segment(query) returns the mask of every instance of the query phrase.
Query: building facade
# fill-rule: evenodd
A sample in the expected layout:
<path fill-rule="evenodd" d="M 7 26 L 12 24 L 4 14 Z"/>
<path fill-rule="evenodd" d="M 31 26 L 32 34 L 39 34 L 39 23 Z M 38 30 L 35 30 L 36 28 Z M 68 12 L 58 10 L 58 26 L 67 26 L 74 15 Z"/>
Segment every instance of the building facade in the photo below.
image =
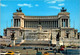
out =
<path fill-rule="evenodd" d="M 20 10 L 15 10 L 18 12 L 13 13 L 13 24 L 12 22 L 13 26 L 12 27 L 4 29 L 4 34 L 6 37 L 10 37 L 11 36 L 11 32 L 13 32 L 14 30 L 15 34 L 15 38 L 18 39 L 24 39 L 25 40 L 24 43 L 27 44 L 32 44 L 30 43 L 37 44 L 46 44 L 44 43 L 49 44 L 51 40 L 51 44 L 56 44 L 56 37 L 59 32 L 60 34 L 60 42 L 59 40 L 60 45 L 64 45 L 63 44 L 67 45 L 71 44 L 67 41 L 66 40 L 72 39 L 70 38 L 78 39 L 78 34 L 76 29 L 70 27 L 70 13 L 67 12 L 66 9 L 62 8 L 60 13 L 57 14 L 59 15 L 53 16 L 27 16 L 23 13 L 22 12 L 21 8 L 18 9 Z"/>
<path fill-rule="evenodd" d="M 4 45 L 5 46 L 11 44 L 11 39 L 9 38 L 0 38 L 0 45 Z"/>

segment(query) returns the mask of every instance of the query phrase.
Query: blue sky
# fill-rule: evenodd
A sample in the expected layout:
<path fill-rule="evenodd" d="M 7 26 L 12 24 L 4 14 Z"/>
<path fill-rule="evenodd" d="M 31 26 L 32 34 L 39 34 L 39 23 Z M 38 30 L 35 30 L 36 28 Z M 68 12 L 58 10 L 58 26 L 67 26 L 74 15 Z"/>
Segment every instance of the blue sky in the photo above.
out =
<path fill-rule="evenodd" d="M 49 16 L 53 15 L 57 15 L 60 11 L 61 7 L 64 7 L 68 10 L 66 11 L 70 13 L 70 24 L 73 29 L 73 26 L 76 30 L 77 28 L 79 32 L 80 30 L 80 0 L 0 0 L 0 34 L 3 35 L 3 29 L 5 29 L 7 27 L 11 27 L 11 19 L 14 19 L 12 18 L 14 11 L 15 13 L 17 8 L 18 9 L 20 7 L 22 7 L 22 11 L 27 17 L 27 15 L 30 16 L 48 16 L 51 15 Z"/>

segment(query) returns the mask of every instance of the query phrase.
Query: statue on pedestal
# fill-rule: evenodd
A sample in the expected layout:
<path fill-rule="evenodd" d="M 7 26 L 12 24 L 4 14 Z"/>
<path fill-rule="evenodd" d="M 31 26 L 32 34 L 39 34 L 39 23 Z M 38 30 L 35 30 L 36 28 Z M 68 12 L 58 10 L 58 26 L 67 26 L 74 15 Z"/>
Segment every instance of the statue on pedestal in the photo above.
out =
<path fill-rule="evenodd" d="M 15 11 L 19 12 L 22 12 L 21 8 L 20 7 L 18 11 L 18 9 Z"/>
<path fill-rule="evenodd" d="M 66 12 L 67 10 L 68 9 L 64 9 L 64 7 L 62 7 L 61 12 Z"/>

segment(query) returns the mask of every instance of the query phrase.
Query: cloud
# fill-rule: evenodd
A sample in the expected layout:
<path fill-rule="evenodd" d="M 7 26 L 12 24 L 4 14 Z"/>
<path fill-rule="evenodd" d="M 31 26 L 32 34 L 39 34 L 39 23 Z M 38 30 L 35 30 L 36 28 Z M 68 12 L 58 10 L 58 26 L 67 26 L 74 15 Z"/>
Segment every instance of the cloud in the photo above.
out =
<path fill-rule="evenodd" d="M 60 7 L 54 6 L 49 6 L 49 8 L 61 9 Z"/>
<path fill-rule="evenodd" d="M 54 0 L 60 2 L 66 1 L 64 0 Z"/>
<path fill-rule="evenodd" d="M 58 4 L 58 6 L 64 6 L 65 4 L 63 2 L 62 4 Z"/>
<path fill-rule="evenodd" d="M 0 3 L 0 6 L 4 7 L 8 6 L 7 5 Z"/>
<path fill-rule="evenodd" d="M 45 2 L 50 3 L 62 2 L 66 0 L 45 0 Z"/>
<path fill-rule="evenodd" d="M 49 1 L 51 2 L 46 2 L 49 3 L 56 3 L 56 1 Z"/>
<path fill-rule="evenodd" d="M 31 4 L 27 4 L 23 3 L 25 4 L 16 4 L 19 6 L 23 6 L 32 7 L 32 5 Z"/>
<path fill-rule="evenodd" d="M 40 5 L 36 4 L 34 5 L 37 7 Z"/>

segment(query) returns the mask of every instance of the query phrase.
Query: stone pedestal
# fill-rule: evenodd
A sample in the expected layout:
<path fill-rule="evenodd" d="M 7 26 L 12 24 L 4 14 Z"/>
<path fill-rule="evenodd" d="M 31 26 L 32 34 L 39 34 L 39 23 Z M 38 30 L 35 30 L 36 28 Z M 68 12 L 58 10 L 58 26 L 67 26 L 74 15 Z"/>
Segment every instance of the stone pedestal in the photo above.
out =
<path fill-rule="evenodd" d="M 59 49 L 60 47 L 59 41 L 56 41 L 56 49 Z"/>
<path fill-rule="evenodd" d="M 14 46 L 15 46 L 15 40 L 11 40 L 11 45 Z"/>
<path fill-rule="evenodd" d="M 41 32 L 42 28 L 42 26 L 40 25 L 38 25 L 38 32 Z"/>

